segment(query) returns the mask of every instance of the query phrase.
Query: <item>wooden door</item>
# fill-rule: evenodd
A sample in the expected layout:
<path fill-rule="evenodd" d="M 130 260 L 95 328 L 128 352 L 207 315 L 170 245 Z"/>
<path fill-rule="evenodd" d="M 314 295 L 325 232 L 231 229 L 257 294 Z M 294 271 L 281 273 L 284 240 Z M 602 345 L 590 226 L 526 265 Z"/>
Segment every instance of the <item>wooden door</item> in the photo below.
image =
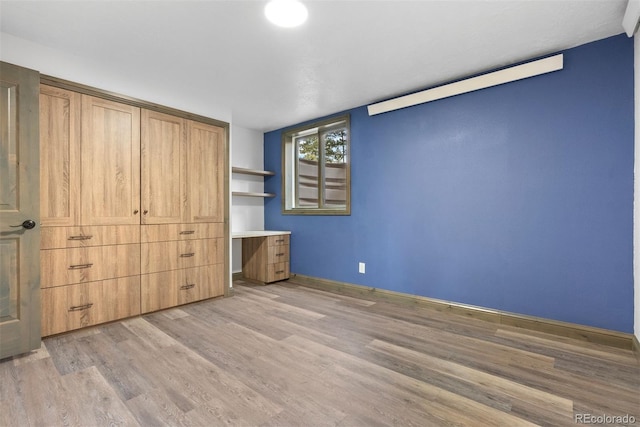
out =
<path fill-rule="evenodd" d="M 80 94 L 74 92 L 44 85 L 40 85 L 40 169 L 41 205 L 40 209 L 42 226 L 72 226 L 80 224 L 80 124 L 81 99 Z"/>
<path fill-rule="evenodd" d="M 85 95 L 82 95 L 82 138 L 81 142 L 82 160 L 81 170 L 82 216 L 82 225 L 117 225 L 140 224 L 140 108 Z"/>
<path fill-rule="evenodd" d="M 39 185 L 39 125 L 38 116 L 39 94 L 39 72 L 0 62 L 0 359 L 29 351 L 40 347 L 40 276 L 39 253 L 40 238 Z"/>
<path fill-rule="evenodd" d="M 185 209 L 185 196 L 186 192 L 184 163 L 185 123 L 184 119 L 169 115 L 142 109 L 141 146 L 141 205 L 143 213 L 141 223 L 147 224 L 181 223 L 186 216 Z"/>
<path fill-rule="evenodd" d="M 192 121 L 187 121 L 187 140 L 186 144 L 187 156 L 187 202 L 188 222 L 224 222 L 224 164 L 225 132 L 224 128 Z"/>

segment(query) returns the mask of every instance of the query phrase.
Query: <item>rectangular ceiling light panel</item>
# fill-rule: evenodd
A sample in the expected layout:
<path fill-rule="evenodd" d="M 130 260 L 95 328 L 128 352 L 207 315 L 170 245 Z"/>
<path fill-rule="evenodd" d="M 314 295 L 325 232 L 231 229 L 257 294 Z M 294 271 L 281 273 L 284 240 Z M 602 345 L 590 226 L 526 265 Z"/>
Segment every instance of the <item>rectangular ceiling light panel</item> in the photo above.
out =
<path fill-rule="evenodd" d="M 369 105 L 368 112 L 370 116 L 441 99 L 515 81 L 563 69 L 563 53 L 554 56 L 538 60 L 471 78 L 448 84 L 416 93 Z"/>

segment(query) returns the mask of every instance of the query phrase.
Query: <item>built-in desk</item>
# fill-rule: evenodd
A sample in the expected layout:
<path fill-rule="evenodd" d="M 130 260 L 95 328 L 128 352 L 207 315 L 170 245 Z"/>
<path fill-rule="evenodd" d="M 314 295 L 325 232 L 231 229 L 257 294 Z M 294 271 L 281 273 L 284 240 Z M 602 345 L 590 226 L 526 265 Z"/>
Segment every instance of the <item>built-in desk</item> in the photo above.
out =
<path fill-rule="evenodd" d="M 232 232 L 232 239 L 240 239 L 258 237 L 264 237 L 282 235 L 289 235 L 292 233 L 289 231 L 281 231 L 261 230 L 256 231 L 246 231 Z"/>
<path fill-rule="evenodd" d="M 262 231 L 252 231 L 232 232 L 232 239 L 242 239 L 242 270 L 244 279 L 258 282 L 266 284 L 290 278 L 290 231 Z"/>

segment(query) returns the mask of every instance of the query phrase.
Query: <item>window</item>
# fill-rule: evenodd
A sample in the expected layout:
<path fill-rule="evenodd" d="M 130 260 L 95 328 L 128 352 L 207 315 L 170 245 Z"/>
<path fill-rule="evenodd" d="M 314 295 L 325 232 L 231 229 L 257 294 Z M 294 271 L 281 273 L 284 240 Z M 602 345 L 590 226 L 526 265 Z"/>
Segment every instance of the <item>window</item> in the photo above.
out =
<path fill-rule="evenodd" d="M 349 116 L 342 116 L 287 131 L 283 135 L 283 169 L 284 173 L 283 186 L 283 214 L 339 215 L 350 215 L 350 142 Z"/>

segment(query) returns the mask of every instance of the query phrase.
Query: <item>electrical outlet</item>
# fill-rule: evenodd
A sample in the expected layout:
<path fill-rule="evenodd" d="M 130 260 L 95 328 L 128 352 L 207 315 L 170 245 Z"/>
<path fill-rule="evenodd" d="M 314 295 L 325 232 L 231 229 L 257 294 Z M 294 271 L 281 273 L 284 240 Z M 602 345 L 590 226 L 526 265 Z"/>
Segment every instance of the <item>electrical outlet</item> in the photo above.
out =
<path fill-rule="evenodd" d="M 359 267 L 358 265 L 359 273 L 364 274 L 365 274 L 365 263 L 363 262 L 359 262 Z"/>

